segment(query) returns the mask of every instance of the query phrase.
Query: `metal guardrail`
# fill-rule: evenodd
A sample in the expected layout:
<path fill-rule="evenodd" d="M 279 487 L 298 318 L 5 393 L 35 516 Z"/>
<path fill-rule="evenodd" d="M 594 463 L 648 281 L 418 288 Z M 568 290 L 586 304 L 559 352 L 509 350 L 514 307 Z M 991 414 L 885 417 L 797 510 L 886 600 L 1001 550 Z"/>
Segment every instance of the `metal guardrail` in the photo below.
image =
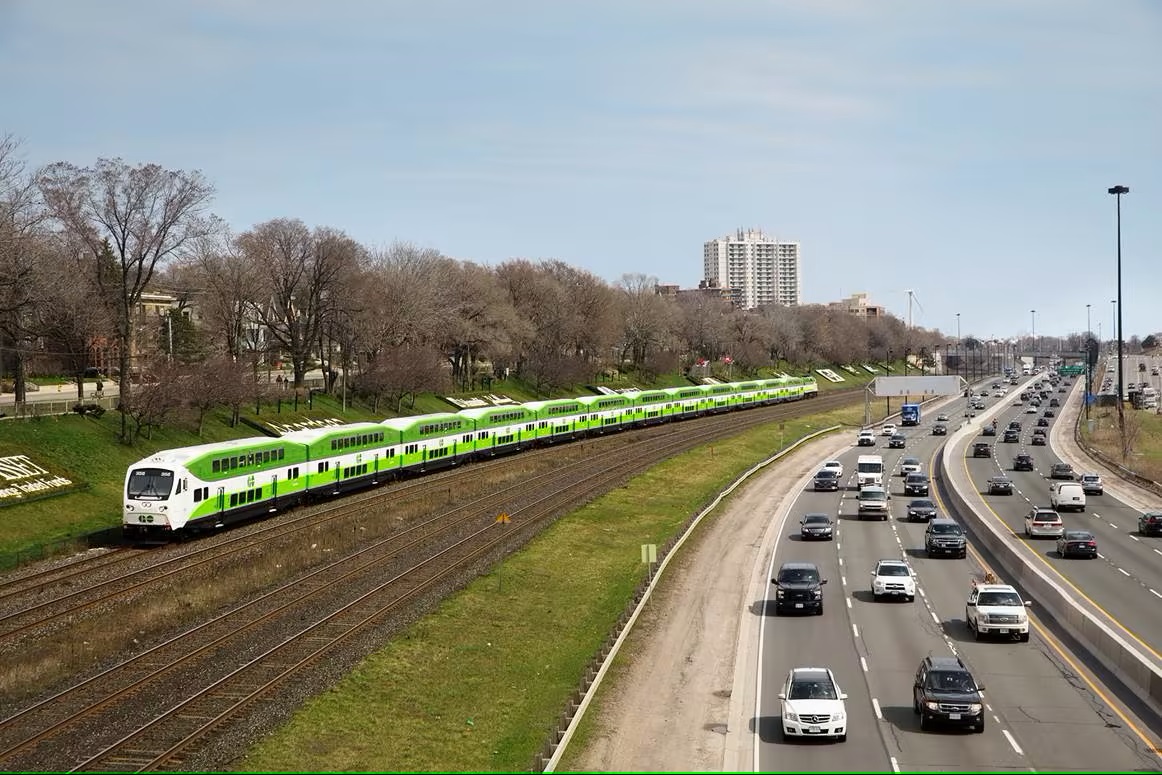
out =
<path fill-rule="evenodd" d="M 1162 484 L 1141 475 L 1113 459 L 1098 449 L 1087 443 L 1081 432 L 1081 420 L 1080 415 L 1073 429 L 1074 441 L 1078 448 L 1087 455 L 1100 462 L 1122 478 L 1129 482 L 1145 489 L 1158 496 L 1162 496 Z"/>

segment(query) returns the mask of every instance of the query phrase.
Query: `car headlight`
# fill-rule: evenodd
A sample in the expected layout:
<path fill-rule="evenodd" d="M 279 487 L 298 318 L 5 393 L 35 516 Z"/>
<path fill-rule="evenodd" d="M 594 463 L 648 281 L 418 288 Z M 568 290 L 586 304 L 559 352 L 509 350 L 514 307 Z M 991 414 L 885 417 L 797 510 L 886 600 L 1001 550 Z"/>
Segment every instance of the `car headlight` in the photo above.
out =
<path fill-rule="evenodd" d="M 784 590 L 780 589 L 779 588 L 776 592 L 776 598 L 782 598 L 786 595 L 785 594 Z"/>
<path fill-rule="evenodd" d="M 799 718 L 797 713 L 790 711 L 784 711 L 784 718 L 789 721 L 798 722 Z"/>
<path fill-rule="evenodd" d="M 813 594 L 816 599 L 817 599 L 821 598 L 822 594 L 822 590 L 820 589 L 816 589 Z"/>
<path fill-rule="evenodd" d="M 840 710 L 835 712 L 832 716 L 832 720 L 837 722 L 841 722 L 845 720 L 845 712 L 842 710 Z"/>
<path fill-rule="evenodd" d="M 982 708 L 982 704 L 978 703 L 970 703 L 969 708 L 970 712 L 975 714 L 981 712 Z"/>
<path fill-rule="evenodd" d="M 925 707 L 930 710 L 934 710 L 934 711 L 939 709 L 939 703 L 935 701 L 925 701 Z"/>

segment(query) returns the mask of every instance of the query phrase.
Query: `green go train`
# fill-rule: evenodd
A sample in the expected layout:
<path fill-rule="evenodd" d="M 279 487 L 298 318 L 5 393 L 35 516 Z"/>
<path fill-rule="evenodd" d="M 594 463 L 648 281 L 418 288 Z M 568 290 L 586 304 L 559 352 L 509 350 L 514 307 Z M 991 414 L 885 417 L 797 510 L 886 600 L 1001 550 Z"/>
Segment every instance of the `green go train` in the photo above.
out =
<path fill-rule="evenodd" d="M 164 540 L 294 508 L 308 498 L 324 498 L 484 457 L 631 428 L 812 397 L 819 390 L 814 377 L 784 377 L 740 382 L 701 385 L 528 402 L 295 431 L 279 437 L 248 438 L 161 451 L 129 466 L 124 487 L 123 532 L 131 540 Z"/>

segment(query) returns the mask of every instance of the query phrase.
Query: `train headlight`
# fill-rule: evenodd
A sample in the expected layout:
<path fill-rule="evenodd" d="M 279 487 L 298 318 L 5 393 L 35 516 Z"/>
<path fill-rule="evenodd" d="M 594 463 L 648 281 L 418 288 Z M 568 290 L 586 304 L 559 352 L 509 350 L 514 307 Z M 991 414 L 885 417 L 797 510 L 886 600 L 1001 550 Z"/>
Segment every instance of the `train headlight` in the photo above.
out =
<path fill-rule="evenodd" d="M 125 509 L 130 512 L 135 510 L 135 509 L 134 505 L 130 504 L 126 504 Z"/>

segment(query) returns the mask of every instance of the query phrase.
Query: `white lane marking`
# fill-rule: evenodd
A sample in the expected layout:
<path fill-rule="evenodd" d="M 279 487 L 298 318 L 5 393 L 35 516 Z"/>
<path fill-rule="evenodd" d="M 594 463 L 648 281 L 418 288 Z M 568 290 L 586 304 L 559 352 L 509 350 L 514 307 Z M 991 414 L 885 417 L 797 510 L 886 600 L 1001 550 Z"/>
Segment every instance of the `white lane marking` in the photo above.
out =
<path fill-rule="evenodd" d="M 883 720 L 881 709 L 878 699 L 873 697 L 872 699 L 873 709 L 876 716 L 877 720 Z"/>
<path fill-rule="evenodd" d="M 838 558 L 838 563 L 841 568 L 843 565 L 843 558 L 841 557 Z"/>
<path fill-rule="evenodd" d="M 1017 754 L 1023 756 L 1023 751 L 1008 730 L 1002 730 L 1002 732 L 1013 748 Z"/>
<path fill-rule="evenodd" d="M 852 623 L 853 634 L 854 638 L 858 639 L 859 638 L 859 634 L 858 625 L 854 623 Z"/>
<path fill-rule="evenodd" d="M 1099 552 L 1097 556 L 1102 559 L 1107 559 L 1104 555 Z"/>
<path fill-rule="evenodd" d="M 897 760 L 895 756 L 890 757 L 890 761 L 893 772 L 900 773 L 900 768 Z"/>
<path fill-rule="evenodd" d="M 920 595 L 922 597 L 926 597 L 926 593 L 925 593 L 923 588 L 921 587 L 917 587 L 917 591 Z"/>
<path fill-rule="evenodd" d="M 1132 539 L 1130 540 L 1140 541 L 1140 539 L 1138 537 L 1131 534 L 1129 537 Z"/>
<path fill-rule="evenodd" d="M 1154 548 L 1153 551 L 1158 554 L 1161 555 L 1162 555 L 1162 550 L 1160 550 L 1156 548 Z"/>
<path fill-rule="evenodd" d="M 934 622 L 938 624 L 940 624 L 940 620 L 936 613 L 932 610 L 930 613 Z"/>
<path fill-rule="evenodd" d="M 992 706 L 987 703 L 984 704 L 984 705 L 987 710 L 991 712 L 992 712 Z"/>
<path fill-rule="evenodd" d="M 1117 570 L 1124 575 L 1128 577 L 1131 575 L 1131 574 L 1122 568 L 1118 566 Z"/>
<path fill-rule="evenodd" d="M 860 662 L 863 672 L 868 672 L 868 665 L 865 657 L 861 656 L 860 658 Z"/>
<path fill-rule="evenodd" d="M 840 542 L 836 542 L 836 548 L 837 552 L 840 552 L 841 550 L 841 544 Z"/>
<path fill-rule="evenodd" d="M 846 602 L 848 608 L 851 609 L 852 605 L 851 598 L 845 598 L 845 602 Z"/>
<path fill-rule="evenodd" d="M 1160 593 L 1154 589 L 1149 587 L 1149 591 L 1157 597 L 1162 598 L 1162 593 Z"/>
<path fill-rule="evenodd" d="M 846 576 L 841 575 L 841 584 L 846 587 L 847 583 L 847 581 Z"/>
<path fill-rule="evenodd" d="M 1108 523 L 1110 527 L 1114 529 L 1118 529 L 1118 526 L 1115 524 L 1111 522 L 1109 523 Z"/>

